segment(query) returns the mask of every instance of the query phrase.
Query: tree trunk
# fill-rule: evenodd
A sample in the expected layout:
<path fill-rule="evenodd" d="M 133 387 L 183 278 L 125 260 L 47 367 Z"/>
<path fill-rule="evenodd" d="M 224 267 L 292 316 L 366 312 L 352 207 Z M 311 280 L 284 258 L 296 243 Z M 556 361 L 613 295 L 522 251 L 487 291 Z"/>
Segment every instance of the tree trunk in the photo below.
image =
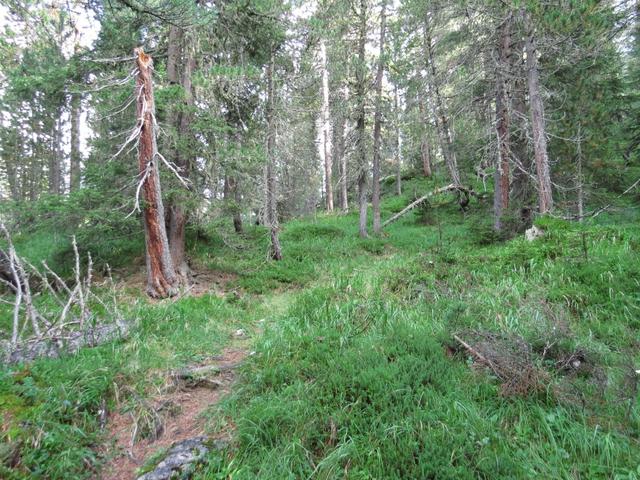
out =
<path fill-rule="evenodd" d="M 345 110 L 349 100 L 349 91 L 346 85 L 342 89 L 342 100 L 341 111 L 339 119 L 336 140 L 336 154 L 335 158 L 338 162 L 340 179 L 339 183 L 340 187 L 340 207 L 343 212 L 348 212 L 348 161 L 345 149 L 346 142 L 349 131 L 348 116 Z"/>
<path fill-rule="evenodd" d="M 373 138 L 373 158 L 372 193 L 373 225 L 374 233 L 378 234 L 381 230 L 380 205 L 380 180 L 381 146 L 382 106 L 382 86 L 385 64 L 385 44 L 386 22 L 386 3 L 384 0 L 381 6 L 380 27 L 380 35 L 379 56 L 375 82 L 375 91 L 376 95 L 374 119 Z"/>
<path fill-rule="evenodd" d="M 576 153 L 577 159 L 577 176 L 576 180 L 577 184 L 577 198 L 578 220 L 583 223 L 584 219 L 584 184 L 583 163 L 582 140 L 582 128 L 580 122 L 578 125 Z"/>
<path fill-rule="evenodd" d="M 276 196 L 276 181 L 274 168 L 275 158 L 276 133 L 275 128 L 275 87 L 274 83 L 275 57 L 275 53 L 272 49 L 269 65 L 267 71 L 267 76 L 268 88 L 267 109 L 266 113 L 267 119 L 267 155 L 266 178 L 267 197 L 266 206 L 267 220 L 270 231 L 271 243 L 271 257 L 275 260 L 282 260 L 282 252 L 278 234 L 279 226 L 278 222 Z"/>
<path fill-rule="evenodd" d="M 183 176 L 188 178 L 191 166 L 189 161 L 191 132 L 191 109 L 193 105 L 193 96 L 192 74 L 195 67 L 195 62 L 192 47 L 187 41 L 185 32 L 176 26 L 170 26 L 167 67 L 167 76 L 170 84 L 175 85 L 181 84 L 184 103 L 177 109 L 172 109 L 169 120 L 176 130 L 178 146 L 173 149 L 173 161 Z M 185 255 L 185 229 L 188 216 L 183 206 L 184 198 L 177 194 L 169 204 L 168 213 L 168 237 L 172 260 L 179 281 L 187 283 L 190 272 Z"/>
<path fill-rule="evenodd" d="M 75 191 L 79 189 L 81 184 L 81 164 L 80 141 L 80 120 L 82 109 L 81 105 L 82 101 L 81 94 L 77 93 L 73 93 L 71 99 L 71 116 L 70 120 L 71 124 L 70 153 L 70 191 Z"/>
<path fill-rule="evenodd" d="M 367 7 L 366 0 L 360 0 L 360 21 L 358 41 L 358 67 L 356 73 L 356 93 L 357 107 L 356 111 L 357 118 L 356 122 L 357 136 L 357 148 L 359 157 L 358 168 L 358 193 L 359 215 L 359 236 L 365 239 L 368 235 L 367 230 L 367 171 L 366 148 L 366 128 L 365 117 L 367 69 L 366 64 L 367 12 Z"/>
<path fill-rule="evenodd" d="M 233 211 L 233 219 L 234 231 L 240 235 L 243 231 L 243 226 L 240 206 L 241 204 L 241 194 L 238 185 L 238 180 L 232 176 L 228 178 L 229 197 L 233 202 L 234 206 Z"/>
<path fill-rule="evenodd" d="M 457 159 L 454 151 L 449 122 L 446 112 L 443 98 L 440 91 L 437 75 L 437 71 L 430 29 L 429 12 L 427 11 L 424 18 L 424 46 L 428 83 L 434 99 L 436 107 L 436 121 L 439 138 L 444 159 L 448 169 L 453 184 L 457 186 L 461 186 L 460 174 L 457 163 Z"/>
<path fill-rule="evenodd" d="M 329 75 L 327 61 L 327 55 L 325 41 L 321 38 L 320 45 L 320 56 L 322 75 L 322 95 L 320 139 L 319 150 L 324 163 L 326 208 L 328 212 L 333 212 L 334 206 L 333 198 L 332 173 L 332 150 L 331 141 L 332 137 L 329 106 Z"/>
<path fill-rule="evenodd" d="M 56 110 L 56 117 L 52 123 L 51 140 L 51 145 L 49 167 L 49 192 L 53 194 L 58 194 L 63 193 L 62 182 L 62 165 L 64 154 L 62 147 L 62 107 L 58 107 Z"/>
<path fill-rule="evenodd" d="M 419 107 L 422 119 L 423 119 L 424 130 L 422 134 L 420 148 L 423 172 L 424 176 L 428 178 L 432 176 L 432 171 L 431 148 L 428 135 L 429 120 L 425 110 L 424 101 L 421 97 L 419 101 Z"/>
<path fill-rule="evenodd" d="M 529 14 L 523 10 L 526 33 L 526 55 L 527 77 L 531 116 L 534 154 L 537 176 L 539 204 L 539 210 L 541 214 L 549 213 L 553 207 L 552 189 L 551 185 L 544 112 L 544 107 L 540 88 L 539 71 L 536 42 L 534 28 Z"/>
<path fill-rule="evenodd" d="M 395 123 L 395 144 L 396 166 L 396 192 L 399 197 L 402 193 L 402 178 L 401 174 L 402 166 L 402 159 L 400 125 L 400 117 L 397 85 L 394 85 L 394 101 Z"/>
<path fill-rule="evenodd" d="M 532 164 L 530 157 L 526 129 L 524 122 L 528 115 L 526 100 L 526 70 L 524 56 L 525 40 L 519 37 L 512 37 L 511 58 L 510 68 L 513 80 L 512 85 L 511 104 L 512 110 L 511 121 L 516 128 L 512 128 L 510 146 L 511 158 L 516 167 L 511 173 L 511 201 L 518 201 L 524 204 L 528 204 L 531 196 L 531 182 L 529 174 Z M 518 125 L 514 125 L 516 121 L 520 121 Z"/>
<path fill-rule="evenodd" d="M 509 74 L 508 70 L 511 44 L 511 14 L 505 19 L 501 29 L 498 50 L 498 63 L 496 67 L 496 130 L 498 142 L 498 152 L 497 163 L 494 178 L 495 185 L 494 190 L 494 230 L 500 231 L 502 227 L 502 215 L 509 205 L 510 181 L 510 137 L 509 96 Z"/>
<path fill-rule="evenodd" d="M 138 126 L 140 131 L 138 148 L 140 177 L 144 202 L 143 216 L 145 228 L 147 275 L 147 293 L 153 297 L 163 298 L 175 294 L 176 276 L 169 248 L 165 224 L 165 219 L 157 160 L 156 127 L 154 97 L 151 73 L 152 60 L 140 47 L 133 51 L 137 58 L 136 62 L 138 73 L 136 79 L 136 87 L 135 94 L 137 110 Z"/>

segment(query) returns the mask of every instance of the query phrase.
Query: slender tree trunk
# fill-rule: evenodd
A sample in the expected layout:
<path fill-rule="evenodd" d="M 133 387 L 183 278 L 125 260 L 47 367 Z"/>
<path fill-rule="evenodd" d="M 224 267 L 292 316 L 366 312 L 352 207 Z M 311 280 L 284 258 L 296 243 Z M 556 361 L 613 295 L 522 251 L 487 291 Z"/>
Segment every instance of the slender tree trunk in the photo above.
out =
<path fill-rule="evenodd" d="M 400 124 L 400 118 L 398 94 L 398 90 L 397 85 L 394 85 L 394 101 L 395 123 L 395 144 L 396 166 L 396 192 L 399 197 L 402 193 L 402 177 L 401 173 L 402 167 L 402 160 Z"/>
<path fill-rule="evenodd" d="M 429 84 L 435 102 L 436 110 L 436 120 L 442 152 L 452 181 L 456 186 L 461 186 L 460 174 L 451 136 L 451 132 L 443 98 L 440 91 L 430 29 L 429 12 L 427 11 L 424 18 L 424 42 L 425 58 L 427 62 L 426 69 L 428 74 Z"/>
<path fill-rule="evenodd" d="M 584 186 L 583 163 L 582 140 L 582 130 L 580 122 L 578 125 L 578 134 L 576 151 L 577 157 L 577 176 L 576 180 L 577 184 L 577 198 L 578 220 L 583 223 L 584 219 Z"/>
<path fill-rule="evenodd" d="M 385 64 L 385 45 L 386 23 L 386 3 L 384 0 L 381 6 L 380 27 L 380 35 L 379 56 L 375 82 L 375 91 L 376 95 L 374 119 L 373 138 L 373 158 L 372 193 L 373 225 L 374 233 L 379 234 L 381 230 L 380 197 L 381 139 L 382 115 L 382 86 Z"/>
<path fill-rule="evenodd" d="M 81 94 L 77 93 L 73 93 L 71 99 L 71 116 L 70 120 L 71 124 L 70 153 L 70 191 L 75 191 L 79 189 L 81 184 L 81 164 L 80 141 L 80 120 L 82 109 L 81 105 L 82 101 Z"/>
<path fill-rule="evenodd" d="M 176 277 L 168 243 L 157 159 L 156 128 L 154 96 L 151 73 L 152 60 L 140 47 L 133 51 L 137 58 L 136 62 L 138 73 L 136 79 L 136 89 L 135 93 L 137 109 L 138 126 L 140 130 L 138 150 L 139 158 L 139 169 L 144 201 L 143 215 L 145 230 L 147 274 L 147 292 L 150 296 L 162 298 L 173 295 L 175 291 Z"/>
<path fill-rule="evenodd" d="M 367 174 L 366 145 L 366 127 L 365 118 L 367 69 L 366 62 L 367 12 L 367 0 L 360 0 L 360 22 L 358 38 L 358 67 L 356 73 L 356 93 L 357 107 L 356 111 L 357 118 L 356 122 L 357 136 L 357 146 L 359 158 L 358 167 L 358 193 L 359 215 L 359 236 L 365 239 L 368 235 L 367 230 Z"/>
<path fill-rule="evenodd" d="M 340 193 L 341 210 L 346 213 L 349 209 L 348 202 L 348 160 L 345 149 L 346 142 L 349 131 L 348 116 L 344 110 L 348 104 L 349 98 L 349 88 L 345 85 L 342 90 L 342 96 L 343 100 L 342 111 L 340 117 L 340 135 L 338 139 L 339 145 L 338 149 L 339 155 Z"/>
<path fill-rule="evenodd" d="M 282 260 L 282 252 L 278 234 L 279 228 L 277 210 L 275 166 L 275 153 L 276 137 L 275 114 L 275 84 L 274 80 L 275 60 L 275 53 L 272 49 L 269 65 L 267 71 L 268 92 L 267 105 L 267 156 L 266 177 L 267 199 L 266 209 L 268 224 L 270 229 L 271 245 L 271 257 L 275 260 Z"/>
<path fill-rule="evenodd" d="M 233 218 L 234 231 L 240 235 L 243 231 L 243 226 L 240 206 L 241 204 L 241 195 L 236 177 L 231 176 L 227 178 L 228 190 L 229 199 L 234 203 L 233 211 L 232 220 Z"/>
<path fill-rule="evenodd" d="M 422 119 L 423 119 L 423 130 L 421 138 L 420 151 L 421 155 L 422 167 L 424 176 L 428 178 L 432 176 L 432 171 L 431 148 L 428 135 L 429 120 L 425 110 L 424 101 L 421 97 L 419 103 L 419 107 Z"/>
<path fill-rule="evenodd" d="M 512 86 L 512 112 L 511 119 L 513 126 L 511 133 L 511 157 L 516 167 L 512 170 L 511 187 L 511 201 L 517 200 L 522 203 L 528 203 L 531 195 L 531 183 L 529 174 L 532 164 L 528 150 L 528 144 L 524 119 L 529 115 L 526 102 L 526 71 L 524 55 L 525 42 L 523 38 L 512 37 L 512 51 L 510 67 L 513 79 Z"/>
<path fill-rule="evenodd" d="M 58 107 L 56 110 L 56 116 L 52 124 L 51 139 L 52 144 L 51 146 L 49 166 L 49 192 L 53 194 L 58 194 L 63 193 L 62 180 L 62 166 L 64 157 L 64 153 L 62 149 L 62 128 L 63 124 L 62 119 L 62 107 Z"/>
<path fill-rule="evenodd" d="M 539 209 L 541 215 L 550 212 L 553 207 L 553 203 L 549 161 L 548 156 L 544 108 L 540 86 L 536 41 L 534 28 L 529 14 L 523 10 L 526 33 L 526 59 L 528 88 L 530 103 L 533 143 L 538 185 Z"/>
<path fill-rule="evenodd" d="M 193 147 L 191 127 L 192 115 L 191 111 L 194 100 L 192 78 L 195 62 L 192 43 L 188 41 L 188 33 L 177 26 L 172 25 L 169 32 L 167 68 L 167 77 L 171 85 L 180 85 L 182 89 L 183 100 L 181 105 L 170 110 L 169 121 L 173 126 L 177 135 L 175 144 L 172 148 L 172 157 L 182 176 L 189 178 L 191 165 L 190 156 Z M 185 198 L 181 195 L 176 195 L 170 201 L 167 213 L 167 232 L 173 264 L 176 270 L 177 278 L 182 283 L 188 283 L 190 271 L 185 254 L 185 230 L 188 216 L 184 206 Z"/>
<path fill-rule="evenodd" d="M 332 212 L 334 208 L 332 178 L 332 150 L 331 141 L 332 137 L 329 104 L 329 77 L 325 39 L 321 39 L 320 44 L 320 56 L 322 75 L 322 98 L 321 115 L 320 124 L 321 122 L 320 142 L 319 149 L 324 162 L 325 178 L 325 190 L 326 208 L 328 212 Z"/>
<path fill-rule="evenodd" d="M 509 74 L 506 70 L 510 64 L 509 60 L 511 44 L 511 14 L 504 21 L 501 30 L 498 48 L 498 64 L 496 68 L 496 130 L 498 142 L 498 157 L 494 178 L 495 183 L 494 194 L 494 228 L 499 231 L 502 227 L 502 217 L 504 212 L 509 206 L 510 180 L 510 145 L 509 88 L 508 78 Z"/>

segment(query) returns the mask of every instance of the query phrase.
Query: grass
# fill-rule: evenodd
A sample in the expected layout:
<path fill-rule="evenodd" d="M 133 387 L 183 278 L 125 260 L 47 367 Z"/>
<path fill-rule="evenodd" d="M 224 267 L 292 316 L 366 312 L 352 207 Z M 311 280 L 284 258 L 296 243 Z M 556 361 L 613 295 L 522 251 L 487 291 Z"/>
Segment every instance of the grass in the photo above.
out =
<path fill-rule="evenodd" d="M 96 446 L 104 441 L 94 416 L 104 397 L 113 403 L 116 390 L 129 384 L 142 395 L 163 379 L 159 373 L 218 353 L 236 328 L 263 329 L 233 395 L 209 411 L 211 431 L 235 424 L 236 436 L 231 449 L 211 455 L 209 464 L 198 473 L 197 479 L 248 478 L 376 478 L 599 478 L 640 479 L 640 408 L 635 371 L 640 368 L 639 337 L 640 226 L 627 211 L 624 220 L 605 214 L 585 225 L 540 218 L 545 237 L 536 241 L 484 239 L 476 224 L 486 221 L 491 203 L 476 204 L 464 215 L 444 198 L 432 209 L 430 225 L 419 224 L 412 213 L 389 227 L 381 238 L 358 239 L 356 214 L 321 216 L 287 222 L 281 236 L 285 260 L 276 264 L 267 260 L 268 237 L 260 227 L 251 227 L 239 238 L 217 223 L 209 228 L 206 241 L 191 239 L 190 252 L 200 265 L 236 275 L 229 288 L 239 292 L 224 299 L 208 296 L 157 304 L 136 302 L 128 307 L 131 318 L 139 318 L 139 326 L 129 340 L 83 351 L 77 356 L 0 370 L 0 414 L 3 420 L 1 460 L 20 448 L 21 466 L 0 472 L 8 478 L 83 478 L 91 474 L 82 459 L 99 468 Z M 551 369 L 546 392 L 520 397 L 504 397 L 497 379 L 485 370 L 472 368 L 465 352 L 451 354 L 453 332 L 478 329 L 519 335 L 535 347 L 553 338 L 559 351 L 583 350 L 608 380 L 602 384 L 593 374 L 571 379 Z M 383 204 L 383 218 L 403 207 L 414 195 L 433 187 L 425 181 L 408 181 L 404 198 L 389 197 Z M 562 387 L 568 385 L 580 395 L 562 396 Z"/>

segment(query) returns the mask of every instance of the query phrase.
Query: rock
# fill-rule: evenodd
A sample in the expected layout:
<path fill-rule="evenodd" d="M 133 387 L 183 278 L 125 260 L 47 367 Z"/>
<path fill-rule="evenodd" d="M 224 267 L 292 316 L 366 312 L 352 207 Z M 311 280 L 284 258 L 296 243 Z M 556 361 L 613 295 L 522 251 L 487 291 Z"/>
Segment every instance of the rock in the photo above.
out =
<path fill-rule="evenodd" d="M 159 462 L 153 470 L 138 477 L 137 480 L 162 480 L 183 479 L 190 478 L 197 466 L 205 461 L 207 453 L 211 450 L 221 450 L 227 447 L 229 443 L 226 439 L 218 439 L 210 442 L 206 436 L 201 436 L 185 440 L 174 444 L 169 450 L 163 460 Z"/>
<path fill-rule="evenodd" d="M 540 229 L 534 225 L 529 229 L 525 231 L 525 236 L 526 240 L 530 242 L 535 240 L 536 239 L 544 236 L 544 231 Z"/>
<path fill-rule="evenodd" d="M 237 329 L 234 335 L 239 338 L 246 337 L 246 331 L 243 329 Z"/>

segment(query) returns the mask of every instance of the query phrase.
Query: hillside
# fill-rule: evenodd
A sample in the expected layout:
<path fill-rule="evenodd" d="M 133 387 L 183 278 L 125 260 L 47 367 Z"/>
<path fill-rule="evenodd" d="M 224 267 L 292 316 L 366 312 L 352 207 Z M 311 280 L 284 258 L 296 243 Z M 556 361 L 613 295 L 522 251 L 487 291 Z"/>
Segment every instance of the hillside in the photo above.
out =
<path fill-rule="evenodd" d="M 265 261 L 269 238 L 259 226 L 230 241 L 222 226 L 212 225 L 205 238 L 191 241 L 189 252 L 208 283 L 197 293 L 160 301 L 147 301 L 133 267 L 116 272 L 117 296 L 127 319 L 137 319 L 129 338 L 80 351 L 77 355 L 2 368 L 0 375 L 0 414 L 2 418 L 2 475 L 6 478 L 86 478 L 126 461 L 110 444 L 114 419 L 126 417 L 127 443 L 135 425 L 137 441 L 148 441 L 151 454 L 157 449 L 148 438 L 160 423 L 168 424 L 201 388 L 175 394 L 170 373 L 191 365 L 204 365 L 233 351 L 242 359 L 229 382 L 222 378 L 222 394 L 187 414 L 199 417 L 191 427 L 212 437 L 229 439 L 222 450 L 210 453 L 194 478 L 636 478 L 640 457 L 638 441 L 638 296 L 640 231 L 636 218 L 607 213 L 582 224 L 546 219 L 537 222 L 546 235 L 530 243 L 521 236 L 507 241 L 488 240 L 482 226 L 490 206 L 475 201 L 465 214 L 446 195 L 421 217 L 412 213 L 390 227 L 382 238 L 358 240 L 354 215 L 324 215 L 287 222 L 281 232 L 285 260 L 274 264 Z M 410 195 L 383 202 L 385 217 L 412 199 Z M 485 352 L 497 349 L 496 356 L 482 361 L 455 338 Z M 161 454 L 130 462 L 130 468 L 151 467 Z M 413 180 L 405 191 L 426 190 L 429 186 Z M 173 407 L 156 410 L 166 399 L 174 401 Z M 15 242 L 27 253 L 30 243 Z"/>

